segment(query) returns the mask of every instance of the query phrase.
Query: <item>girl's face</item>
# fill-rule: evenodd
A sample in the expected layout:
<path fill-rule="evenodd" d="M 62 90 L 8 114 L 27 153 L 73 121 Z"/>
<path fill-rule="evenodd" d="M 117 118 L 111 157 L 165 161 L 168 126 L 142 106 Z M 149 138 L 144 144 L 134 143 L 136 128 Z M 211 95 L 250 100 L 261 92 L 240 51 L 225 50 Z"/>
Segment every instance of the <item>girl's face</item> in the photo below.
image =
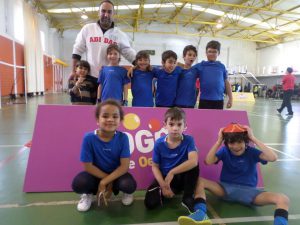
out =
<path fill-rule="evenodd" d="M 105 105 L 101 107 L 101 111 L 100 112 L 99 117 L 97 120 L 97 124 L 102 132 L 111 133 L 116 131 L 121 121 L 120 118 L 120 112 L 118 107 L 113 105 Z"/>
<path fill-rule="evenodd" d="M 107 58 L 110 65 L 113 66 L 119 65 L 120 58 L 120 54 L 117 50 L 113 49 L 107 54 Z"/>
<path fill-rule="evenodd" d="M 184 59 L 185 65 L 186 65 L 190 67 L 191 67 L 197 57 L 196 53 L 194 51 L 190 50 L 188 51 L 187 52 L 185 56 L 184 55 Z"/>
<path fill-rule="evenodd" d="M 150 60 L 146 58 L 141 58 L 137 60 L 137 65 L 140 70 L 145 71 L 146 71 L 150 64 Z"/>
<path fill-rule="evenodd" d="M 245 152 L 246 146 L 245 142 L 243 141 L 236 141 L 238 142 L 228 143 L 228 147 L 232 154 L 236 156 L 240 156 Z"/>
<path fill-rule="evenodd" d="M 76 75 L 78 75 L 80 77 L 85 77 L 88 73 L 88 69 L 85 67 L 81 66 L 77 66 L 76 69 Z"/>

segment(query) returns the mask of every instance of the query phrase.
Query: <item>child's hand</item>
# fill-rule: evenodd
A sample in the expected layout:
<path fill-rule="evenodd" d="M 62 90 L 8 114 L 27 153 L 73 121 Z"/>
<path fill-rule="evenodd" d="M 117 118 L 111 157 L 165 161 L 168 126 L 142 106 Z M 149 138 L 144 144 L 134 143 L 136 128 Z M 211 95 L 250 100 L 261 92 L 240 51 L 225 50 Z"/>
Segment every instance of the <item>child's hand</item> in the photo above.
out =
<path fill-rule="evenodd" d="M 79 77 L 76 83 L 76 86 L 80 86 L 84 80 L 86 78 L 80 77 Z"/>
<path fill-rule="evenodd" d="M 129 68 L 127 72 L 127 74 L 128 78 L 132 78 L 133 76 L 133 72 L 135 68 L 136 70 L 136 66 Z"/>
<path fill-rule="evenodd" d="M 247 129 L 247 134 L 250 141 L 252 141 L 256 138 L 255 137 L 252 130 L 249 126 L 242 126 Z"/>
<path fill-rule="evenodd" d="M 222 143 L 224 138 L 223 133 L 224 127 L 220 129 L 218 133 L 218 142 Z"/>
<path fill-rule="evenodd" d="M 226 108 L 231 108 L 232 106 L 232 99 L 228 99 L 228 101 L 226 105 Z"/>
<path fill-rule="evenodd" d="M 170 186 L 170 184 L 174 177 L 174 176 L 173 172 L 172 174 L 170 170 L 169 172 L 165 178 L 165 182 L 168 186 L 169 188 Z"/>
<path fill-rule="evenodd" d="M 106 184 L 104 180 L 105 179 L 102 179 L 99 184 L 98 187 L 98 192 L 103 192 L 103 194 L 106 190 Z"/>
<path fill-rule="evenodd" d="M 105 197 L 106 199 L 110 199 L 111 196 L 113 191 L 112 192 L 113 184 L 112 182 L 108 184 L 106 188 Z"/>
<path fill-rule="evenodd" d="M 183 63 L 179 62 L 177 62 L 177 66 L 182 67 L 180 68 L 185 69 L 185 65 Z"/>
<path fill-rule="evenodd" d="M 175 195 L 172 190 L 168 187 L 162 186 L 164 187 L 161 187 L 162 192 L 163 196 L 167 198 L 171 198 Z"/>
<path fill-rule="evenodd" d="M 107 192 L 109 192 L 112 190 L 109 190 L 110 189 L 112 188 L 108 187 L 111 185 L 109 183 L 107 188 L 106 185 L 107 186 L 104 180 L 105 179 L 102 179 L 99 184 L 98 187 L 97 198 L 98 206 L 100 206 L 102 202 L 105 206 L 109 205 L 107 204 L 107 200 L 106 198 Z M 109 191 L 106 190 L 109 189 L 107 190 Z"/>

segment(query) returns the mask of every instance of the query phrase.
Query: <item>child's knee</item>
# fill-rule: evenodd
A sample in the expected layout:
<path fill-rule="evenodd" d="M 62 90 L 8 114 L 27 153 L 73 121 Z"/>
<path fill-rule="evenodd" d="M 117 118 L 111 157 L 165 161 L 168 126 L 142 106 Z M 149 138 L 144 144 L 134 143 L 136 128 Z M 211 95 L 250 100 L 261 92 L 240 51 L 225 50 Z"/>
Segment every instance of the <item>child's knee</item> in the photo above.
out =
<path fill-rule="evenodd" d="M 160 189 L 158 188 L 153 189 L 155 190 L 147 190 L 145 197 L 144 203 L 146 208 L 149 209 L 153 209 L 157 207 L 162 204 L 162 200 L 160 192 Z"/>
<path fill-rule="evenodd" d="M 277 204 L 283 205 L 288 207 L 290 202 L 289 197 L 284 194 L 280 194 L 282 193 L 278 194 L 277 200 Z"/>
<path fill-rule="evenodd" d="M 161 201 L 158 196 L 156 196 L 153 198 L 149 196 L 146 195 L 144 202 L 144 204 L 146 208 L 152 210 L 150 209 L 154 209 L 160 205 L 161 205 Z"/>

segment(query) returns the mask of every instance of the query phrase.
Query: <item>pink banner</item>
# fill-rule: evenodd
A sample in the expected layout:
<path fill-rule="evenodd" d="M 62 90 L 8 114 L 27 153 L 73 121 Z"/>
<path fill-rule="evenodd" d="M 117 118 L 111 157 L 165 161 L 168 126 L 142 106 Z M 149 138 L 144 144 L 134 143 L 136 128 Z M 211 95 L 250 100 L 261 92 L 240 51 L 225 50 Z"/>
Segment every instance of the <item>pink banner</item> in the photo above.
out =
<path fill-rule="evenodd" d="M 38 109 L 36 121 L 24 185 L 24 192 L 48 192 L 71 191 L 71 184 L 72 180 L 77 173 L 83 170 L 82 164 L 80 162 L 80 147 L 84 133 L 91 131 L 97 128 L 94 113 L 94 106 L 76 106 L 54 105 L 41 105 Z M 134 176 L 138 184 L 138 189 L 145 189 L 153 179 L 151 168 L 152 153 L 155 140 L 167 132 L 163 127 L 163 117 L 166 109 L 162 108 L 145 108 L 125 107 L 125 118 L 119 130 L 126 132 L 129 138 L 130 144 L 131 156 L 130 171 Z M 243 124 L 249 124 L 246 111 L 208 110 L 185 109 L 187 116 L 187 129 L 185 133 L 193 136 L 199 151 L 199 160 L 201 171 L 201 176 L 218 181 L 221 165 L 208 166 L 204 165 L 203 160 L 211 146 L 215 143 L 219 129 L 231 122 L 237 122 Z M 262 179 L 259 172 L 259 186 L 262 186 Z"/>

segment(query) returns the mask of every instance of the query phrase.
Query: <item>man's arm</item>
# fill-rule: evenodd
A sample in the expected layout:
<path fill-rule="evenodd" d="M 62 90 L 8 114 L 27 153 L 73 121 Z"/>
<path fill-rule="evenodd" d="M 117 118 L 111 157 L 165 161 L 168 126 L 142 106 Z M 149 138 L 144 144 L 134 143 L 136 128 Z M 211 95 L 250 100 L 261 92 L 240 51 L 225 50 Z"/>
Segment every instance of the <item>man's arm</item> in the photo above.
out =
<path fill-rule="evenodd" d="M 72 59 L 72 71 L 70 77 L 70 79 L 75 76 L 75 71 L 77 62 L 81 60 L 81 56 L 85 51 L 86 53 L 85 32 L 85 28 L 84 26 L 78 34 L 76 38 L 75 42 L 73 46 Z"/>
<path fill-rule="evenodd" d="M 130 63 L 134 63 L 136 55 L 136 51 L 130 46 L 129 40 L 127 35 L 121 31 L 120 31 L 119 35 L 120 35 L 119 39 L 119 43 L 121 51 L 121 55 L 125 57 L 125 59 L 129 61 Z"/>

